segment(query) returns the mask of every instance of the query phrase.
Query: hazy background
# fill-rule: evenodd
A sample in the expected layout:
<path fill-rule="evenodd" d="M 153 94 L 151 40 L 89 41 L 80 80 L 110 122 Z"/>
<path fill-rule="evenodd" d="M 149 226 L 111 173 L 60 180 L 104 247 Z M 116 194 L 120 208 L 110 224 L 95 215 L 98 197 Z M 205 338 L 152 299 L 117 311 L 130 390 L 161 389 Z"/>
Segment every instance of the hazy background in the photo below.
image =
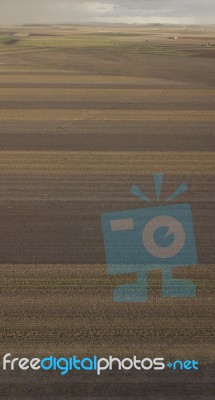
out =
<path fill-rule="evenodd" d="M 215 0 L 206 0 L 202 2 L 198 0 L 102 0 L 23 0 L 0 0 L 0 25 L 14 24 L 35 23 L 90 23 L 94 22 L 117 23 L 170 23 L 193 24 L 214 24 L 215 18 Z"/>

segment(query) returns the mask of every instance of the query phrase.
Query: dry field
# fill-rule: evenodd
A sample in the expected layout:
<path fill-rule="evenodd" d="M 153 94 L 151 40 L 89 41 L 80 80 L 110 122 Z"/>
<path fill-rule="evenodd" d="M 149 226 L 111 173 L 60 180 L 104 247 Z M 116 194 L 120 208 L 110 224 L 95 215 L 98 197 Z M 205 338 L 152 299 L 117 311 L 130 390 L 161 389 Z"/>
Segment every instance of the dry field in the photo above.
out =
<path fill-rule="evenodd" d="M 201 366 L 199 373 L 161 374 L 106 373 L 100 378 L 89 374 L 61 379 L 57 374 L 4 373 L 1 377 L 1 398 L 6 400 L 57 399 L 136 399 L 213 400 L 212 372 L 215 361 L 213 346 L 215 225 L 214 216 L 215 184 L 215 29 L 195 27 L 134 27 L 61 27 L 0 27 L 0 232 L 1 253 L 0 276 L 1 298 L 1 354 L 10 352 L 15 356 L 69 355 L 130 356 L 158 356 L 199 359 Z M 109 277 L 106 270 L 100 218 L 103 212 L 140 208 L 143 203 L 129 193 L 131 185 L 137 184 L 155 199 L 152 177 L 154 172 L 165 172 L 165 177 L 161 202 L 184 180 L 191 190 L 179 198 L 179 202 L 189 201 L 192 206 L 198 253 L 199 265 L 175 270 L 175 276 L 194 280 L 197 286 L 197 299 L 161 299 L 161 276 L 159 270 L 150 274 L 148 304 L 120 304 L 112 302 L 112 292 L 115 285 L 135 281 L 135 275 Z"/>

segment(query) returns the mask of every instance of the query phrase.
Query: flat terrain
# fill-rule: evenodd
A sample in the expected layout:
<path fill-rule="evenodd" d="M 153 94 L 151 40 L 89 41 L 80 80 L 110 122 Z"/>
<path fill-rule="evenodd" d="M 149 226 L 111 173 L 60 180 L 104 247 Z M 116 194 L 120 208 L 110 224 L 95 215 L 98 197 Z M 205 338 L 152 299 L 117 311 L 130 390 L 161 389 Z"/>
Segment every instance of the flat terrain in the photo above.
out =
<path fill-rule="evenodd" d="M 30 400 L 35 399 L 140 399 L 213 400 L 212 375 L 215 358 L 213 348 L 215 224 L 214 216 L 215 184 L 215 28 L 205 27 L 35 27 L 0 27 L 0 232 L 1 254 L 0 275 L 1 299 L 1 354 L 11 352 L 13 356 L 79 355 L 118 356 L 136 355 L 141 357 L 194 358 L 199 359 L 201 367 L 198 373 L 174 373 L 170 371 L 162 373 L 106 373 L 100 378 L 89 374 L 63 378 L 53 373 L 46 376 L 40 374 L 4 372 L 1 377 L 2 399 Z M 135 275 L 107 276 L 100 219 L 103 212 L 132 209 L 148 206 L 130 194 L 131 185 L 136 184 L 155 201 L 152 173 L 165 172 L 161 202 L 182 182 L 188 183 L 189 191 L 178 198 L 178 202 L 190 202 L 192 208 L 199 264 L 188 268 L 175 268 L 174 277 L 191 279 L 197 286 L 197 299 L 162 299 L 161 294 L 161 274 L 158 270 L 149 275 L 149 301 L 145 304 L 121 304 L 112 302 L 112 291 L 116 285 L 135 281 Z"/>

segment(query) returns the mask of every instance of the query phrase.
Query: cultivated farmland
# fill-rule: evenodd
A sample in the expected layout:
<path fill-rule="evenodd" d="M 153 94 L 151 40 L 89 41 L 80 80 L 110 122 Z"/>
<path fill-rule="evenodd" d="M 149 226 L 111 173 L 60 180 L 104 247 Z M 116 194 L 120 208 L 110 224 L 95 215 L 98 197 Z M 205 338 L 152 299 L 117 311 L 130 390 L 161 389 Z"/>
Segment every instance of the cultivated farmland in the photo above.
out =
<path fill-rule="evenodd" d="M 38 27 L 0 27 L 0 232 L 1 254 L 0 277 L 1 295 L 1 353 L 11 352 L 15 356 L 71 355 L 130 356 L 197 358 L 203 367 L 193 378 L 192 390 L 199 394 L 199 384 L 209 400 L 213 398 L 211 385 L 212 369 L 215 359 L 213 343 L 215 225 L 214 221 L 215 177 L 215 37 L 213 28 L 191 27 Z M 130 194 L 130 187 L 135 183 L 155 201 L 152 174 L 156 172 L 165 172 L 161 203 L 182 181 L 188 184 L 190 190 L 179 198 L 179 202 L 189 201 L 192 206 L 198 253 L 199 265 L 186 268 L 176 268 L 174 277 L 192 279 L 197 285 L 197 299 L 162 299 L 161 294 L 161 275 L 158 270 L 149 275 L 149 300 L 147 304 L 117 304 L 112 301 L 112 291 L 116 285 L 135 281 L 135 274 L 109 277 L 106 270 L 100 216 L 104 212 L 139 208 L 146 205 Z M 181 399 L 179 384 L 183 384 L 184 398 L 189 395 L 191 374 L 176 376 L 167 373 L 164 382 L 159 374 L 133 375 L 129 371 L 125 374 L 105 374 L 99 379 L 90 375 L 64 378 L 66 383 L 62 389 L 58 375 L 41 376 L 5 373 L 2 379 L 3 399 L 72 399 L 86 395 L 95 400 L 103 389 L 109 399 L 131 398 L 135 388 L 136 398 L 140 399 L 150 382 L 154 382 L 150 399 L 159 399 L 157 387 L 163 400 L 167 393 L 175 399 Z"/>

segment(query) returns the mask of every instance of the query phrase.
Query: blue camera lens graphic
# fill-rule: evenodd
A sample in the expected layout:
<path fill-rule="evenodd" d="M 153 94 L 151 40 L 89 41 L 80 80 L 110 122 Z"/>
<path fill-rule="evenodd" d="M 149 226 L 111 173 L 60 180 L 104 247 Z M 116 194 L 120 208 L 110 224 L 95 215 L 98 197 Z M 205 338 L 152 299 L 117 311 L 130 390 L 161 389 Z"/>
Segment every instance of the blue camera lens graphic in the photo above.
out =
<path fill-rule="evenodd" d="M 154 234 L 154 242 L 160 247 L 168 247 L 173 243 L 174 239 L 174 233 L 169 233 L 169 228 L 166 226 L 165 226 L 157 229 Z"/>
<path fill-rule="evenodd" d="M 185 241 L 185 234 L 183 226 L 177 219 L 171 216 L 167 215 L 161 215 L 153 218 L 147 223 L 143 231 L 142 239 L 145 249 L 151 254 L 155 257 L 163 259 L 168 259 L 173 257 L 177 255 L 182 249 L 184 245 Z M 163 232 L 164 230 L 165 234 L 157 236 L 157 232 Z M 173 238 L 172 242 L 168 246 L 168 241 Z M 158 241 L 155 241 L 155 237 L 157 237 Z M 160 242 L 164 242 L 163 246 Z"/>

